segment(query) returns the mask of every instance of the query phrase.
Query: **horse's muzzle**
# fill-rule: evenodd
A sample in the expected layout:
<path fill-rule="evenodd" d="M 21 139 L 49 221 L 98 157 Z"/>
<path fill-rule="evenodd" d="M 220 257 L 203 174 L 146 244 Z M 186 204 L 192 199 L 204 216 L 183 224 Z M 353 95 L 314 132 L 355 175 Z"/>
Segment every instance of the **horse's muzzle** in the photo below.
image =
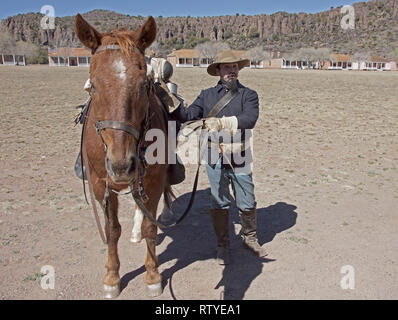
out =
<path fill-rule="evenodd" d="M 123 161 L 111 161 L 107 155 L 105 159 L 105 164 L 107 172 L 112 181 L 116 184 L 130 184 L 133 179 L 134 178 L 137 164 L 136 157 L 132 156 L 127 159 Z"/>

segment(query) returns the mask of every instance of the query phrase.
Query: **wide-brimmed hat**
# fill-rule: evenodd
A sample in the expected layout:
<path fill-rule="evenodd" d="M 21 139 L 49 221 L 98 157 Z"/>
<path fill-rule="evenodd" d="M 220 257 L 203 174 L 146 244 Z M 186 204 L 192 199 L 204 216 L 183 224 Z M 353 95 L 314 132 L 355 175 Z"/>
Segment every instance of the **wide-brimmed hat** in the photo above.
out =
<path fill-rule="evenodd" d="M 215 76 L 219 76 L 219 74 L 217 70 L 219 65 L 222 64 L 237 63 L 240 71 L 243 67 L 250 66 L 250 60 L 248 59 L 240 59 L 233 53 L 234 52 L 230 50 L 228 51 L 224 51 L 220 52 L 217 56 L 216 61 L 208 66 L 207 71 L 210 75 Z"/>

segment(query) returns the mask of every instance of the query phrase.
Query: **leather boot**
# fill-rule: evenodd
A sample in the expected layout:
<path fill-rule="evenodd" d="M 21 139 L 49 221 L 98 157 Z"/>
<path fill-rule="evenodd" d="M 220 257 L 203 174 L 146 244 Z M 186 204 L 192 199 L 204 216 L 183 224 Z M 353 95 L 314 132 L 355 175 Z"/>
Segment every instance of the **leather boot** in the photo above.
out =
<path fill-rule="evenodd" d="M 242 227 L 242 232 L 243 244 L 250 250 L 258 256 L 263 257 L 268 255 L 264 248 L 259 245 L 256 230 L 257 229 L 256 224 L 256 208 L 245 212 L 240 212 L 241 223 Z"/>
<path fill-rule="evenodd" d="M 218 244 L 217 249 L 217 263 L 221 265 L 226 265 L 230 263 L 230 257 L 229 248 L 230 244 L 229 235 L 229 209 L 210 209 L 210 215 L 212 222 L 216 235 Z"/>

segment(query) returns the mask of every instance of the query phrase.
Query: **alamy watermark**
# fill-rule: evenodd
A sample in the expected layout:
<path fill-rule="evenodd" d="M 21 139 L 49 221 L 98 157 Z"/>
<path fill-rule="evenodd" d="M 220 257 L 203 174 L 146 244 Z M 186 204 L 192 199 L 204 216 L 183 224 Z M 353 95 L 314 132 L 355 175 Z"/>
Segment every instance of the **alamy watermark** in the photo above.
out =
<path fill-rule="evenodd" d="M 41 22 L 40 24 L 42 29 L 45 30 L 51 30 L 55 29 L 55 10 L 53 6 L 49 5 L 44 5 L 39 12 L 45 15 L 41 20 Z"/>
<path fill-rule="evenodd" d="M 56 288 L 55 287 L 55 269 L 53 266 L 49 265 L 46 265 L 41 268 L 41 272 L 42 276 L 40 282 L 41 288 L 45 290 L 52 289 Z"/>
<path fill-rule="evenodd" d="M 253 130 L 250 129 L 238 130 L 233 134 L 224 131 L 214 132 L 210 132 L 206 130 L 198 129 L 200 125 L 200 120 L 192 125 L 194 126 L 185 126 L 177 133 L 177 125 L 175 121 L 168 121 L 168 125 L 167 136 L 161 129 L 151 129 L 146 132 L 144 140 L 152 143 L 145 149 L 145 160 L 149 165 L 156 164 L 174 164 L 178 161 L 183 164 L 216 164 L 221 157 L 222 163 L 228 166 L 233 166 L 237 173 L 247 174 L 252 172 L 253 156 Z M 166 147 L 167 145 L 168 154 L 166 154 Z"/>
<path fill-rule="evenodd" d="M 340 273 L 344 275 L 341 280 L 340 283 L 341 288 L 344 290 L 354 290 L 355 288 L 355 270 L 353 266 L 349 265 L 346 265 L 341 267 Z"/>
<path fill-rule="evenodd" d="M 349 5 L 346 5 L 341 8 L 340 13 L 345 14 L 342 18 L 340 24 L 340 25 L 343 30 L 354 29 L 355 29 L 355 10 L 353 6 Z"/>

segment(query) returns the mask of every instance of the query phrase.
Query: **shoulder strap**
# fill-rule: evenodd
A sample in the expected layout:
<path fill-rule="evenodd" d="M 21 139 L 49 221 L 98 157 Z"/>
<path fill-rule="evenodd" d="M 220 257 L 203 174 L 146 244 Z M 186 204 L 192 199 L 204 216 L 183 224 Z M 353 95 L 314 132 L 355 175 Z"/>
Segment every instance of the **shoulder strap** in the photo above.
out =
<path fill-rule="evenodd" d="M 228 104 L 230 102 L 242 91 L 242 88 L 240 88 L 236 90 L 231 90 L 220 99 L 212 108 L 209 112 L 206 117 L 208 118 L 217 116 Z"/>

